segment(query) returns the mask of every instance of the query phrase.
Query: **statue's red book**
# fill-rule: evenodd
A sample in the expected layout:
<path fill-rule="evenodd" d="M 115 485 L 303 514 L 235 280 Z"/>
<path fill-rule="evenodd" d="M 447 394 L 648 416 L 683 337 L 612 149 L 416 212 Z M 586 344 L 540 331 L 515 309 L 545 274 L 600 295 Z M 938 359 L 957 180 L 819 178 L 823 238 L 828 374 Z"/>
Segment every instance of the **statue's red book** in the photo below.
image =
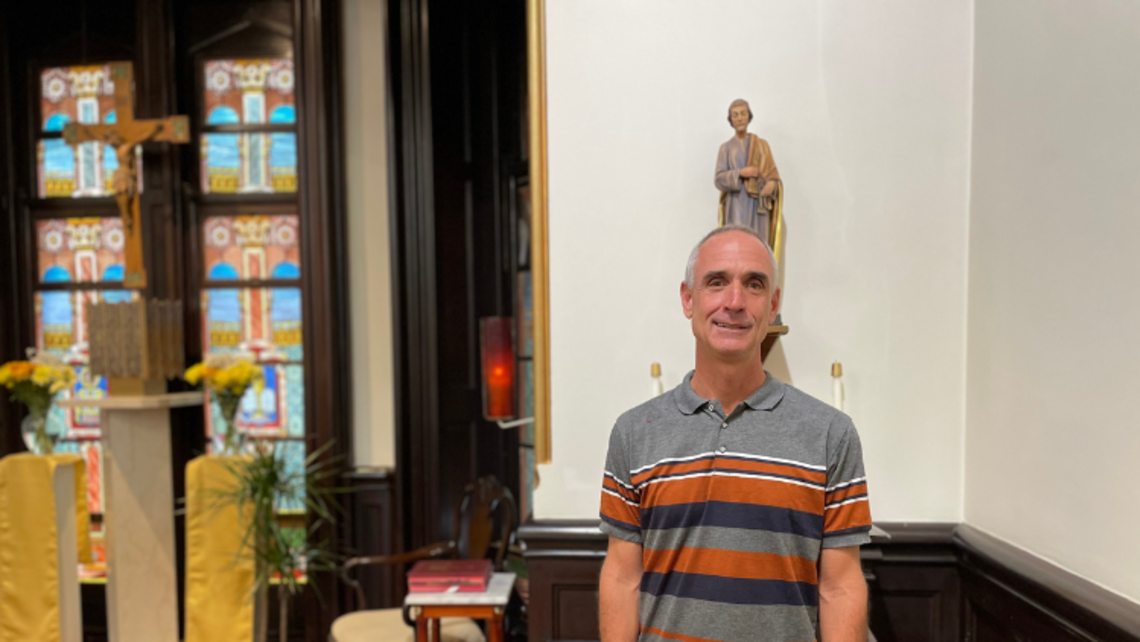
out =
<path fill-rule="evenodd" d="M 492 575 L 491 560 L 425 560 L 416 563 L 407 574 L 409 591 L 414 593 L 423 592 L 480 592 L 485 591 Z"/>

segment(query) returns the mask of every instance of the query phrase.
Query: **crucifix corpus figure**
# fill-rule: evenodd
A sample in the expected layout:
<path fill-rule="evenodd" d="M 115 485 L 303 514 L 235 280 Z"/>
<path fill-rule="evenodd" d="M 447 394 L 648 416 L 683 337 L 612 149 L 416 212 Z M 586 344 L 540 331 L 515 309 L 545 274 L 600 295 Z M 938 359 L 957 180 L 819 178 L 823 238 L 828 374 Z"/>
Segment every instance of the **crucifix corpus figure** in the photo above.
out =
<path fill-rule="evenodd" d="M 728 113 L 728 121 L 735 131 L 733 138 L 721 145 L 719 150 L 714 184 L 721 192 L 719 213 L 720 225 L 731 224 L 743 225 L 753 229 L 771 246 L 778 240 L 770 237 L 772 214 L 779 209 L 779 201 L 782 197 L 782 183 L 769 144 L 757 135 L 748 132 L 748 127 L 753 117 L 749 104 L 741 98 L 731 103 Z"/>
<path fill-rule="evenodd" d="M 113 146 L 119 164 L 112 181 L 113 192 L 123 221 L 126 260 L 124 286 L 128 288 L 142 289 L 146 287 L 146 276 L 143 258 L 141 219 L 139 210 L 138 169 L 135 159 L 135 149 L 143 143 L 157 142 L 186 143 L 190 141 L 187 116 L 174 116 L 162 119 L 134 119 L 133 114 L 133 78 L 131 62 L 110 63 L 112 81 L 114 85 L 114 102 L 117 122 L 113 124 L 91 124 L 69 123 L 64 128 L 64 140 L 71 145 L 93 141 Z"/>

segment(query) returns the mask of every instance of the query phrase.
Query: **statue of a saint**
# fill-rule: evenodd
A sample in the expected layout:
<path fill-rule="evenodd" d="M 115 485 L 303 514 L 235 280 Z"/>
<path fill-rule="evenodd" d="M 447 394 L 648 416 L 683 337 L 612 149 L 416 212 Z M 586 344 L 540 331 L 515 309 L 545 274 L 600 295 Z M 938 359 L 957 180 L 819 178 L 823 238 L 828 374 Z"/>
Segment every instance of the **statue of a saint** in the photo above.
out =
<path fill-rule="evenodd" d="M 732 102 L 729 108 L 728 120 L 736 132 L 733 138 L 721 145 L 718 154 L 715 181 L 716 188 L 721 191 L 720 206 L 720 224 L 737 224 L 751 227 L 771 245 L 775 239 L 769 239 L 771 219 L 781 185 L 781 180 L 768 143 L 763 139 L 747 131 L 753 116 L 748 103 L 741 98 Z"/>

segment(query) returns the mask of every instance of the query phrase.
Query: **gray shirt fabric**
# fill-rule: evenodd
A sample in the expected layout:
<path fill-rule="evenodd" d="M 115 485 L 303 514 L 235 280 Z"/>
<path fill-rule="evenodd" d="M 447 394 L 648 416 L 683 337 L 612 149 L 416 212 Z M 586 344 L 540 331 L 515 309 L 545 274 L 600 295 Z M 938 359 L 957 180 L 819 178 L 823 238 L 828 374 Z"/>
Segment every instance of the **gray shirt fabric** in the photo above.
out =
<path fill-rule="evenodd" d="M 818 638 L 818 563 L 822 548 L 856 546 L 869 542 L 870 518 L 859 437 L 849 417 L 768 374 L 765 383 L 727 417 L 718 401 L 703 399 L 691 388 L 691 372 L 678 387 L 621 415 L 612 431 L 603 484 L 600 527 L 606 534 L 642 545 L 644 571 L 640 598 L 641 640 L 762 640 L 800 642 Z"/>

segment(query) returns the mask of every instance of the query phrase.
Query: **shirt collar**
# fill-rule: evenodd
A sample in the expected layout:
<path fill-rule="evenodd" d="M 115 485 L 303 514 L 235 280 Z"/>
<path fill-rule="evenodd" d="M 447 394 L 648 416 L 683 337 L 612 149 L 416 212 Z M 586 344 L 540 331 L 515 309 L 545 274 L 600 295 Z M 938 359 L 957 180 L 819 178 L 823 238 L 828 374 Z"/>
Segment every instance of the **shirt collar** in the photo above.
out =
<path fill-rule="evenodd" d="M 765 381 L 759 388 L 742 402 L 752 410 L 772 410 L 777 406 L 784 396 L 784 384 L 765 371 L 766 377 Z M 681 384 L 674 389 L 673 394 L 676 403 L 680 411 L 689 416 L 709 404 L 710 400 L 703 398 L 694 391 L 691 385 L 691 380 L 695 371 L 690 371 L 684 378 Z"/>

